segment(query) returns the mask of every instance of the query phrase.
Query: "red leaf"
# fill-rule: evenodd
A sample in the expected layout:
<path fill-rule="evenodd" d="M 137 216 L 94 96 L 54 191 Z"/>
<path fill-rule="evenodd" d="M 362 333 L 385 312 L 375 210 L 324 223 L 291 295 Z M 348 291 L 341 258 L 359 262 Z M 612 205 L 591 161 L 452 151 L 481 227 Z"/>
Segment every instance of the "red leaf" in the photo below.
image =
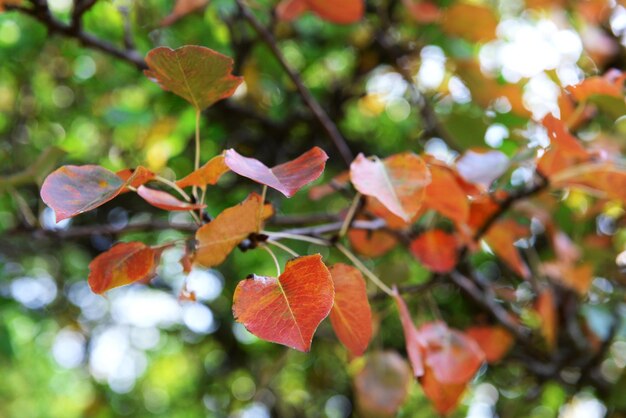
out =
<path fill-rule="evenodd" d="M 477 342 L 481 349 L 485 354 L 485 358 L 488 363 L 497 363 L 506 355 L 511 348 L 514 342 L 514 338 L 505 328 L 498 326 L 474 326 L 465 330 L 466 334 Z"/>
<path fill-rule="evenodd" d="M 323 172 L 328 155 L 319 147 L 315 147 L 293 160 L 279 165 L 270 169 L 258 160 L 242 156 L 232 149 L 227 150 L 225 156 L 225 163 L 230 169 L 240 175 L 251 179 L 259 183 L 275 189 L 282 193 L 287 197 L 291 197 L 300 189 L 318 178 Z"/>
<path fill-rule="evenodd" d="M 357 400 L 358 408 L 363 416 L 394 416 L 407 399 L 411 380 L 411 371 L 404 359 L 396 353 L 391 351 L 371 353 L 367 356 L 364 368 L 355 376 L 354 383 Z"/>
<path fill-rule="evenodd" d="M 439 273 L 445 273 L 451 271 L 456 266 L 458 257 L 457 240 L 454 236 L 441 230 L 436 229 L 424 232 L 411 242 L 410 249 L 414 256 L 425 266 L 432 271 Z"/>
<path fill-rule="evenodd" d="M 171 211 L 183 211 L 201 209 L 207 206 L 203 204 L 195 204 L 178 200 L 178 199 L 166 192 L 149 188 L 145 186 L 140 186 L 137 190 L 138 195 L 140 196 L 150 204 L 161 209 Z"/>
<path fill-rule="evenodd" d="M 435 22 L 439 20 L 441 16 L 441 12 L 436 3 L 428 0 L 403 0 L 403 3 L 411 15 L 417 22 L 422 23 L 430 23 Z"/>
<path fill-rule="evenodd" d="M 364 12 L 364 0 L 344 0 L 340 3 L 327 0 L 307 0 L 308 7 L 323 19 L 333 23 L 342 24 L 347 24 L 354 23 L 362 19 Z"/>
<path fill-rule="evenodd" d="M 546 129 L 551 142 L 550 147 L 540 158 L 537 165 L 538 170 L 544 175 L 549 177 L 573 165 L 589 160 L 590 156 L 588 152 L 576 138 L 569 133 L 566 126 L 563 122 L 549 114 L 544 117 L 542 123 Z"/>
<path fill-rule="evenodd" d="M 177 181 L 176 183 L 179 187 L 183 188 L 191 186 L 197 186 L 201 188 L 206 188 L 207 185 L 215 185 L 223 174 L 229 170 L 224 161 L 224 155 L 218 155 L 210 160 L 197 170 L 194 171 L 182 179 Z"/>
<path fill-rule="evenodd" d="M 485 358 L 484 354 L 476 342 L 461 332 L 450 328 L 440 320 L 422 325 L 418 332 L 425 346 L 424 355 L 426 366 L 432 370 L 437 381 L 444 384 L 465 384 L 470 381 L 480 367 Z"/>
<path fill-rule="evenodd" d="M 394 296 L 398 309 L 403 329 L 405 341 L 406 349 L 415 377 L 421 377 L 424 373 L 424 367 L 422 355 L 422 343 L 421 338 L 412 320 L 407 307 L 403 299 L 394 286 Z"/>
<path fill-rule="evenodd" d="M 348 231 L 347 235 L 353 249 L 361 255 L 372 258 L 379 257 L 387 253 L 397 246 L 398 242 L 396 238 L 391 234 L 385 231 L 376 230 L 372 231 L 352 228 Z"/>
<path fill-rule="evenodd" d="M 75 166 L 70 165 L 61 167 L 46 177 L 41 189 L 41 198 L 55 213 L 57 222 L 96 208 L 116 197 L 125 186 L 125 182 L 114 173 L 102 167 L 94 165 Z"/>
<path fill-rule="evenodd" d="M 485 234 L 485 240 L 496 255 L 504 260 L 514 272 L 523 278 L 528 279 L 530 276 L 530 272 L 527 266 L 521 257 L 518 250 L 514 245 L 515 241 L 530 234 L 527 228 L 509 219 L 497 221 Z"/>
<path fill-rule="evenodd" d="M 276 14 L 279 20 L 286 21 L 291 21 L 297 19 L 300 15 L 308 10 L 307 0 L 283 0 L 276 8 Z"/>
<path fill-rule="evenodd" d="M 232 75 L 233 62 L 231 58 L 205 47 L 188 45 L 175 50 L 165 47 L 160 47 L 150 50 L 146 57 L 146 63 L 150 69 L 144 71 L 145 75 L 157 83 L 164 89 L 172 92 L 188 101 L 199 111 L 203 110 L 218 101 L 232 96 L 243 79 Z"/>
<path fill-rule="evenodd" d="M 334 304 L 330 314 L 331 323 L 339 339 L 350 351 L 355 356 L 361 356 L 367 348 L 372 335 L 372 318 L 371 311 L 367 296 L 365 282 L 359 270 L 346 264 L 338 263 L 330 268 L 331 276 L 334 284 L 335 294 Z"/>
<path fill-rule="evenodd" d="M 473 42 L 483 42 L 493 40 L 496 36 L 496 28 L 498 24 L 498 20 L 492 10 L 487 6 L 462 2 L 455 2 L 453 5 L 443 11 L 442 26 L 442 30 L 447 34 L 453 36 L 458 36 Z"/>
<path fill-rule="evenodd" d="M 261 196 L 252 192 L 244 202 L 224 210 L 211 222 L 202 226 L 196 233 L 197 248 L 193 261 L 205 267 L 211 267 L 221 264 L 237 245 L 252 233 L 259 232 L 263 221 L 271 216 L 273 212 L 271 205 L 262 206 Z"/>
<path fill-rule="evenodd" d="M 593 76 L 585 79 L 576 85 L 566 87 L 566 91 L 567 89 L 578 102 L 586 101 L 590 97 L 594 95 L 602 95 L 611 96 L 619 98 L 623 98 L 623 86 L 624 80 L 623 75 L 614 80 L 610 77 L 604 76 Z"/>
<path fill-rule="evenodd" d="M 161 21 L 161 26 L 169 26 L 176 22 L 187 15 L 196 11 L 203 9 L 209 2 L 209 0 L 176 0 L 176 2 L 171 13 Z"/>
<path fill-rule="evenodd" d="M 382 161 L 376 157 L 370 160 L 360 153 L 352 163 L 350 169 L 351 180 L 356 189 L 364 195 L 375 197 L 393 213 L 407 222 L 418 212 L 422 204 L 424 189 L 431 181 L 430 173 L 424 161 L 418 155 L 408 152 L 391 156 Z"/>
<path fill-rule="evenodd" d="M 317 254 L 297 258 L 288 262 L 284 272 L 277 278 L 252 275 L 238 284 L 234 294 L 233 312 L 237 321 L 241 323 L 253 334 L 262 339 L 278 343 L 304 352 L 309 351 L 313 335 L 321 321 L 329 314 L 333 305 L 334 294 L 332 278 L 329 271 L 322 261 L 321 255 Z"/>
<path fill-rule="evenodd" d="M 455 410 L 459 403 L 460 399 L 466 388 L 467 383 L 445 384 L 438 381 L 435 374 L 431 368 L 426 367 L 424 375 L 419 380 L 425 394 L 430 400 L 432 402 L 435 409 L 439 414 L 446 415 Z"/>
<path fill-rule="evenodd" d="M 507 170 L 509 163 L 508 157 L 500 151 L 495 151 L 479 152 L 468 150 L 456 163 L 457 169 L 460 175 L 468 182 L 479 185 L 486 189 Z"/>
<path fill-rule="evenodd" d="M 113 288 L 144 280 L 150 280 L 154 275 L 160 259 L 161 249 L 153 249 L 140 242 L 118 243 L 107 251 L 97 256 L 89 265 L 90 273 L 88 279 L 89 285 L 94 293 L 101 294 Z"/>
<path fill-rule="evenodd" d="M 452 220 L 459 225 L 464 224 L 467 220 L 469 215 L 470 207 L 467 194 L 463 188 L 459 183 L 457 176 L 450 168 L 441 166 L 437 164 L 431 164 L 429 168 L 432 176 L 432 182 L 426 186 L 424 200 L 425 205 Z"/>

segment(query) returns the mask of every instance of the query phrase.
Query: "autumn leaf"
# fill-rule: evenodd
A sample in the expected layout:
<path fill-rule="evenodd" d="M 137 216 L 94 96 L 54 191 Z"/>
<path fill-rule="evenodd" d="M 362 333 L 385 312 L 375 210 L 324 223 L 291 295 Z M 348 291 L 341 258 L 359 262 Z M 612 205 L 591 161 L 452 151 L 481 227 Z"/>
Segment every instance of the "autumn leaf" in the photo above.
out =
<path fill-rule="evenodd" d="M 569 167 L 589 160 L 590 155 L 576 138 L 570 134 L 566 126 L 563 122 L 552 115 L 548 114 L 544 118 L 542 122 L 547 131 L 550 141 L 550 147 L 539 159 L 537 165 L 537 169 L 545 176 L 549 177 Z"/>
<path fill-rule="evenodd" d="M 379 257 L 387 253 L 397 246 L 398 242 L 397 238 L 388 232 L 380 230 L 368 230 L 352 228 L 347 233 L 348 238 L 353 249 L 361 255 L 372 258 Z"/>
<path fill-rule="evenodd" d="M 193 186 L 197 186 L 204 189 L 208 185 L 215 185 L 222 175 L 230 170 L 224 161 L 224 155 L 219 155 L 214 157 L 201 167 L 175 183 L 182 188 Z"/>
<path fill-rule="evenodd" d="M 184 211 L 202 209 L 207 205 L 201 204 L 197 204 L 181 201 L 166 192 L 149 188 L 145 186 L 140 186 L 137 190 L 137 194 L 150 204 L 161 209 L 171 211 Z"/>
<path fill-rule="evenodd" d="M 128 187 L 136 188 L 147 183 L 155 178 L 156 174 L 142 166 L 139 166 L 134 169 L 124 169 L 115 173 L 126 182 L 126 186 L 122 192 L 123 193 L 131 191 Z"/>
<path fill-rule="evenodd" d="M 165 47 L 160 47 L 150 50 L 146 57 L 146 63 L 150 69 L 144 71 L 145 75 L 157 83 L 164 89 L 172 92 L 188 101 L 200 112 L 218 101 L 232 96 L 243 79 L 232 75 L 233 62 L 231 58 L 205 47 L 188 45 L 175 50 Z"/>
<path fill-rule="evenodd" d="M 361 416 L 368 417 L 394 416 L 407 399 L 412 378 L 410 368 L 402 357 L 393 351 L 374 352 L 367 356 L 365 366 L 355 375 L 354 382 L 358 408 Z"/>
<path fill-rule="evenodd" d="M 455 174 L 450 168 L 441 166 L 437 164 L 431 164 L 429 167 L 432 179 L 431 183 L 426 186 L 424 198 L 424 205 L 438 212 L 442 215 L 452 220 L 458 225 L 464 224 L 468 218 L 470 210 L 470 204 L 468 200 L 467 194 L 463 188 L 459 183 Z"/>
<path fill-rule="evenodd" d="M 405 302 L 394 286 L 393 293 L 399 313 L 404 335 L 407 354 L 415 377 L 421 377 L 424 373 L 424 366 L 422 350 L 423 343 L 419 334 L 415 326 Z"/>
<path fill-rule="evenodd" d="M 443 415 L 447 415 L 456 409 L 462 396 L 466 389 L 467 383 L 446 384 L 439 381 L 433 371 L 430 367 L 426 367 L 423 376 L 419 378 L 419 381 L 426 397 L 432 402 L 433 406 L 438 413 Z"/>
<path fill-rule="evenodd" d="M 491 364 L 499 362 L 508 352 L 512 348 L 514 341 L 513 335 L 504 328 L 500 326 L 474 326 L 465 330 L 466 335 L 475 340 L 483 352 L 484 352 L 486 361 Z"/>
<path fill-rule="evenodd" d="M 172 25 L 179 20 L 189 14 L 202 9 L 209 3 L 209 0 L 176 0 L 176 2 L 171 13 L 166 17 L 162 20 L 161 25 L 163 27 Z"/>
<path fill-rule="evenodd" d="M 403 0 L 403 3 L 411 15 L 417 22 L 425 24 L 435 22 L 439 20 L 441 16 L 441 11 L 435 2 L 428 0 Z"/>
<path fill-rule="evenodd" d="M 437 381 L 444 384 L 464 384 L 471 380 L 480 367 L 486 357 L 476 342 L 460 331 L 449 328 L 443 321 L 434 321 L 423 325 L 417 330 L 424 346 L 424 364 L 432 370 Z"/>
<path fill-rule="evenodd" d="M 270 205 L 263 206 L 260 195 L 252 192 L 244 202 L 224 210 L 214 220 L 198 229 L 196 233 L 197 244 L 194 262 L 205 267 L 211 267 L 221 264 L 238 244 L 252 233 L 260 233 L 262 222 L 271 216 L 273 211 Z"/>
<path fill-rule="evenodd" d="M 458 243 L 455 236 L 438 229 L 432 229 L 421 234 L 411 242 L 410 249 L 413 255 L 426 267 L 432 271 L 438 273 L 445 273 L 451 271 L 457 265 L 458 251 Z"/>
<path fill-rule="evenodd" d="M 89 272 L 88 282 L 93 292 L 97 294 L 101 294 L 111 289 L 144 280 L 149 280 L 154 276 L 159 262 L 162 249 L 154 249 L 140 242 L 118 243 L 107 251 L 97 256 L 89 265 L 90 273 Z"/>
<path fill-rule="evenodd" d="M 5 6 L 20 6 L 23 2 L 23 0 L 0 0 L 0 12 L 2 12 L 5 10 Z"/>
<path fill-rule="evenodd" d="M 286 21 L 291 21 L 297 18 L 307 10 L 311 10 L 321 18 L 327 21 L 338 24 L 349 24 L 354 23 L 362 19 L 364 12 L 364 0 L 343 0 L 340 4 L 326 0 L 283 0 L 277 7 L 276 12 L 279 19 Z"/>
<path fill-rule="evenodd" d="M 337 337 L 350 351 L 355 356 L 361 356 L 366 350 L 372 335 L 372 315 L 367 295 L 365 282 L 359 270 L 351 266 L 342 263 L 338 263 L 329 268 L 334 285 L 335 293 L 334 303 L 330 315 L 330 320 Z"/>
<path fill-rule="evenodd" d="M 492 183 L 505 173 L 509 166 L 509 160 L 507 156 L 501 152 L 496 150 L 486 151 L 467 150 L 464 154 L 456 163 L 456 167 L 458 172 L 464 179 L 470 183 L 479 185 L 488 190 Z"/>
<path fill-rule="evenodd" d="M 114 173 L 102 167 L 94 165 L 75 166 L 69 165 L 61 167 L 49 175 L 45 180 L 41 189 L 41 197 L 45 204 L 54 210 L 57 222 L 96 208 L 116 197 L 126 185 L 125 181 Z"/>
<path fill-rule="evenodd" d="M 551 290 L 546 289 L 539 294 L 535 302 L 535 310 L 541 322 L 540 327 L 541 333 L 551 351 L 555 348 L 557 340 L 557 328 L 558 324 L 556 302 L 555 304 L 554 296 Z"/>
<path fill-rule="evenodd" d="M 291 197 L 301 188 L 317 179 L 322 173 L 325 167 L 325 163 L 328 158 L 327 154 L 319 147 L 315 147 L 291 161 L 269 168 L 258 160 L 241 156 L 233 149 L 227 150 L 225 154 L 225 163 L 231 170 L 240 175 L 251 179 L 259 183 L 275 189 L 282 193 L 287 197 Z"/>
<path fill-rule="evenodd" d="M 284 272 L 277 278 L 252 275 L 239 283 L 234 293 L 233 312 L 237 321 L 241 323 L 253 334 L 262 339 L 284 345 L 305 352 L 309 351 L 313 335 L 321 321 L 329 314 L 333 305 L 334 293 L 333 282 L 329 271 L 322 261 L 321 255 L 317 254 L 295 258 L 287 263 Z"/>
<path fill-rule="evenodd" d="M 552 176 L 550 185 L 554 188 L 570 188 L 579 189 L 585 192 L 594 192 L 601 197 L 620 200 L 626 204 L 626 167 L 616 165 L 615 163 L 607 161 L 600 161 L 581 164 L 576 164 L 572 163 L 571 167 L 563 170 Z"/>
<path fill-rule="evenodd" d="M 424 161 L 418 156 L 409 152 L 397 154 L 382 160 L 375 157 L 369 159 L 360 153 L 350 166 L 350 174 L 351 180 L 356 189 L 364 195 L 374 197 L 378 200 L 393 213 L 407 222 L 418 212 L 422 204 L 424 193 L 424 189 L 431 181 L 431 175 Z"/>
<path fill-rule="evenodd" d="M 496 28 L 498 24 L 498 20 L 491 8 L 481 5 L 461 2 L 457 2 L 443 11 L 442 22 L 442 30 L 447 34 L 453 36 L 458 36 L 473 42 L 484 42 L 492 40 L 496 37 Z"/>
<path fill-rule="evenodd" d="M 348 171 L 343 171 L 332 179 L 329 183 L 311 187 L 308 194 L 309 198 L 314 201 L 319 200 L 327 196 L 332 194 L 345 187 L 349 184 L 350 180 L 350 176 Z"/>
<path fill-rule="evenodd" d="M 573 96 L 576 101 L 583 102 L 587 100 L 594 95 L 604 95 L 619 98 L 624 98 L 623 90 L 624 76 L 625 75 L 621 74 L 613 80 L 611 76 L 597 76 L 587 77 L 578 84 L 566 87 L 566 90 Z"/>
<path fill-rule="evenodd" d="M 484 239 L 495 254 L 499 257 L 517 274 L 527 280 L 530 276 L 530 272 L 527 266 L 521 257 L 518 250 L 514 245 L 515 241 L 528 235 L 529 232 L 527 228 L 510 219 L 506 219 L 498 221 L 492 225 L 485 235 Z"/>

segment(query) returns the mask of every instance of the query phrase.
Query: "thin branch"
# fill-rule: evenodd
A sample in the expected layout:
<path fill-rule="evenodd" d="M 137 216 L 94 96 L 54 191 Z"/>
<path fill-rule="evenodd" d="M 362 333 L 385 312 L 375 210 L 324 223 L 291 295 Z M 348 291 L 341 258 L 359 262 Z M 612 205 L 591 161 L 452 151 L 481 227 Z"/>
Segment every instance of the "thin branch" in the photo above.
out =
<path fill-rule="evenodd" d="M 244 3 L 244 0 L 236 0 L 238 6 L 243 16 L 250 24 L 270 49 L 277 60 L 295 85 L 300 95 L 329 137 L 339 152 L 346 164 L 350 165 L 354 157 L 345 140 L 335 124 L 304 84 L 300 76 L 287 62 L 279 48 L 274 37 L 251 12 Z"/>

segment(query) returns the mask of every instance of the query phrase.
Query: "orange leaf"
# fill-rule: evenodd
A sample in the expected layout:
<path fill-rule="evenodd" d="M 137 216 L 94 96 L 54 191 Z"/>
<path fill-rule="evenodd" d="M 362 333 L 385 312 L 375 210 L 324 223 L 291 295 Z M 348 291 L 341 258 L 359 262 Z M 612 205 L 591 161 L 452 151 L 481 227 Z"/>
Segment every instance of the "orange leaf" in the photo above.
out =
<path fill-rule="evenodd" d="M 232 75 L 233 62 L 231 58 L 205 47 L 188 45 L 175 50 L 165 47 L 160 47 L 150 50 L 146 57 L 146 63 L 150 69 L 144 71 L 145 75 L 157 83 L 164 89 L 172 92 L 188 101 L 200 112 L 218 101 L 232 96 L 243 79 Z"/>
<path fill-rule="evenodd" d="M 333 283 L 330 273 L 322 261 L 321 255 L 317 254 L 297 258 L 288 262 L 284 272 L 277 278 L 252 275 L 239 283 L 234 293 L 233 312 L 237 321 L 241 323 L 253 334 L 262 339 L 281 344 L 304 352 L 309 351 L 313 335 L 321 321 L 329 314 L 333 305 L 334 294 Z"/>
<path fill-rule="evenodd" d="M 68 165 L 61 167 L 46 177 L 41 189 L 41 197 L 45 204 L 54 210 L 57 222 L 96 208 L 116 197 L 126 185 L 125 181 L 114 173 L 102 167 L 94 165 L 75 166 Z"/>
<path fill-rule="evenodd" d="M 350 179 L 348 171 L 344 171 L 338 175 L 333 178 L 328 184 L 324 184 L 317 186 L 312 187 L 309 191 L 308 195 L 311 200 L 319 200 L 329 195 L 335 193 L 339 189 L 343 188 L 349 183 Z"/>
<path fill-rule="evenodd" d="M 361 414 L 358 416 L 371 417 L 394 416 L 407 399 L 411 378 L 411 372 L 409 367 L 402 357 L 393 351 L 371 353 L 367 356 L 364 368 L 355 376 L 354 383 L 358 407 Z"/>
<path fill-rule="evenodd" d="M 451 271 L 456 266 L 458 257 L 457 240 L 454 236 L 438 229 L 435 229 L 424 232 L 411 242 L 410 249 L 414 256 L 426 267 L 432 271 L 439 273 L 445 273 Z"/>
<path fill-rule="evenodd" d="M 291 197 L 300 189 L 318 178 L 322 173 L 325 167 L 325 163 L 328 158 L 327 154 L 320 147 L 315 147 L 293 160 L 270 168 L 254 158 L 247 158 L 242 156 L 232 149 L 227 150 L 225 154 L 225 163 L 231 170 L 240 175 L 251 179 L 259 183 L 275 189 L 282 193 L 287 197 Z"/>
<path fill-rule="evenodd" d="M 556 306 L 553 294 L 551 290 L 544 290 L 539 294 L 535 303 L 535 309 L 541 321 L 541 332 L 550 350 L 555 348 L 557 336 L 557 313 Z"/>
<path fill-rule="evenodd" d="M 135 188 L 145 184 L 155 178 L 155 174 L 153 172 L 142 166 L 139 166 L 134 169 L 125 169 L 117 172 L 116 174 L 126 182 L 126 186 L 122 192 L 123 193 L 131 191 L 128 186 Z"/>
<path fill-rule="evenodd" d="M 444 384 L 465 384 L 471 380 L 480 367 L 486 357 L 476 342 L 460 331 L 451 329 L 442 321 L 435 321 L 423 325 L 419 328 L 418 332 L 424 345 L 424 353 L 425 365 L 431 369 L 437 381 Z"/>
<path fill-rule="evenodd" d="M 344 0 L 339 3 L 327 0 L 306 0 L 309 8 L 323 19 L 333 23 L 342 24 L 349 24 L 354 23 L 362 19 L 363 17 L 365 7 L 364 0 Z"/>
<path fill-rule="evenodd" d="M 203 204 L 195 204 L 178 200 L 178 199 L 166 192 L 149 188 L 145 186 L 140 186 L 137 190 L 138 195 L 148 202 L 150 204 L 161 209 L 171 211 L 184 211 L 201 209 L 207 206 Z"/>
<path fill-rule="evenodd" d="M 367 348 L 372 335 L 372 318 L 371 311 L 367 296 L 365 282 L 359 270 L 346 264 L 339 263 L 331 266 L 330 271 L 334 285 L 335 293 L 334 304 L 330 314 L 331 323 L 339 339 L 350 351 L 355 356 L 361 356 Z"/>
<path fill-rule="evenodd" d="M 169 26 L 189 14 L 202 9 L 209 3 L 209 0 L 177 0 L 172 11 L 169 15 L 162 20 L 161 26 Z"/>
<path fill-rule="evenodd" d="M 394 286 L 394 296 L 398 309 L 403 329 L 406 349 L 413 372 L 415 377 L 421 377 L 424 373 L 424 367 L 422 355 L 422 345 L 421 338 L 412 320 L 405 302 Z"/>
<path fill-rule="evenodd" d="M 540 158 L 537 165 L 538 170 L 544 175 L 548 177 L 571 166 L 588 160 L 590 156 L 588 152 L 576 138 L 569 133 L 566 126 L 563 122 L 549 114 L 544 117 L 542 123 L 546 129 L 551 142 L 550 147 Z"/>
<path fill-rule="evenodd" d="M 88 282 L 91 288 L 94 293 L 101 294 L 113 288 L 133 283 L 138 281 L 151 279 L 154 275 L 160 259 L 161 250 L 151 248 L 140 242 L 118 243 L 107 251 L 97 256 L 89 265 L 90 273 L 89 272 Z"/>
<path fill-rule="evenodd" d="M 485 240 L 496 255 L 506 262 L 514 272 L 523 278 L 528 279 L 530 276 L 530 272 L 527 266 L 521 257 L 518 250 L 514 245 L 514 242 L 523 237 L 527 236 L 529 232 L 526 228 L 512 220 L 507 219 L 498 221 L 489 229 L 485 235 Z"/>
<path fill-rule="evenodd" d="M 588 291 L 591 285 L 593 278 L 593 265 L 590 263 L 584 263 L 578 266 L 562 261 L 558 261 L 554 262 L 544 262 L 542 268 L 542 272 L 551 278 L 561 283 L 565 286 L 575 291 L 581 295 L 585 295 Z"/>
<path fill-rule="evenodd" d="M 351 165 L 350 170 L 351 181 L 355 187 L 361 194 L 374 197 L 394 214 L 408 222 L 417 214 L 422 204 L 424 189 L 431 181 L 430 173 L 424 161 L 418 156 L 409 152 L 390 156 L 382 161 L 376 157 L 369 159 L 362 154 L 358 155 Z"/>
<path fill-rule="evenodd" d="M 428 0 L 403 0 L 404 5 L 415 20 L 420 23 L 430 23 L 435 22 L 439 20 L 441 16 L 441 12 L 436 3 Z"/>
<path fill-rule="evenodd" d="M 623 85 L 624 79 L 620 76 L 616 82 L 605 76 L 593 76 L 585 79 L 576 85 L 566 87 L 566 90 L 570 92 L 575 99 L 580 102 L 585 101 L 590 97 L 594 95 L 605 95 L 620 98 L 624 97 L 623 92 Z"/>
<path fill-rule="evenodd" d="M 397 238 L 387 231 L 379 230 L 367 230 L 351 228 L 348 231 L 347 235 L 353 249 L 360 254 L 370 258 L 379 257 L 387 253 L 397 246 L 398 242 Z M 362 217 L 357 217 L 357 219 L 362 219 Z"/>
<path fill-rule="evenodd" d="M 208 185 L 215 185 L 222 175 L 230 170 L 224 161 L 224 155 L 219 155 L 214 157 L 197 170 L 194 171 L 182 179 L 177 181 L 176 183 L 179 187 L 183 188 L 191 186 L 197 186 L 204 189 Z"/>
<path fill-rule="evenodd" d="M 514 342 L 514 338 L 505 328 L 498 326 L 474 326 L 465 330 L 465 332 L 468 336 L 476 341 L 485 354 L 486 361 L 489 363 L 496 363 L 502 359 L 508 352 L 511 348 Z"/>
<path fill-rule="evenodd" d="M 452 220 L 458 224 L 463 224 L 467 221 L 469 214 L 469 202 L 465 191 L 458 182 L 456 176 L 451 169 L 435 164 L 429 166 L 433 182 L 426 186 L 424 200 L 425 205 Z"/>
<path fill-rule="evenodd" d="M 214 220 L 198 229 L 196 233 L 197 245 L 194 262 L 205 267 L 211 267 L 221 264 L 235 247 L 252 233 L 258 233 L 263 221 L 272 215 L 271 206 L 266 205 L 262 208 L 261 196 L 252 192 L 244 202 L 224 210 Z"/>
<path fill-rule="evenodd" d="M 458 405 L 462 395 L 465 391 L 467 383 L 445 384 L 438 381 L 434 372 L 430 367 L 426 367 L 424 375 L 418 379 L 425 394 L 430 400 L 432 402 L 435 409 L 439 414 L 446 415 L 455 410 Z"/>
<path fill-rule="evenodd" d="M 468 3 L 458 2 L 443 11 L 442 26 L 442 30 L 447 34 L 453 36 L 458 36 L 473 42 L 483 42 L 495 39 L 496 35 L 496 28 L 498 24 L 498 19 L 489 7 Z"/>

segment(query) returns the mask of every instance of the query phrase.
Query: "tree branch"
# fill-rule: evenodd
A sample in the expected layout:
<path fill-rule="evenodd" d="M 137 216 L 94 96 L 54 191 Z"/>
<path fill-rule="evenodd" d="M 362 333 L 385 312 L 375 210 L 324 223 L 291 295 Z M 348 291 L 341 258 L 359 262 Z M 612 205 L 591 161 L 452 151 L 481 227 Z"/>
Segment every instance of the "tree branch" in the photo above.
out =
<path fill-rule="evenodd" d="M 242 0 L 236 0 L 238 6 L 243 16 L 249 23 L 269 48 L 289 77 L 295 85 L 300 95 L 329 137 L 339 152 L 346 165 L 350 165 L 354 157 L 345 140 L 337 127 L 304 84 L 300 76 L 295 70 L 290 67 L 279 48 L 274 37 L 249 10 Z"/>

